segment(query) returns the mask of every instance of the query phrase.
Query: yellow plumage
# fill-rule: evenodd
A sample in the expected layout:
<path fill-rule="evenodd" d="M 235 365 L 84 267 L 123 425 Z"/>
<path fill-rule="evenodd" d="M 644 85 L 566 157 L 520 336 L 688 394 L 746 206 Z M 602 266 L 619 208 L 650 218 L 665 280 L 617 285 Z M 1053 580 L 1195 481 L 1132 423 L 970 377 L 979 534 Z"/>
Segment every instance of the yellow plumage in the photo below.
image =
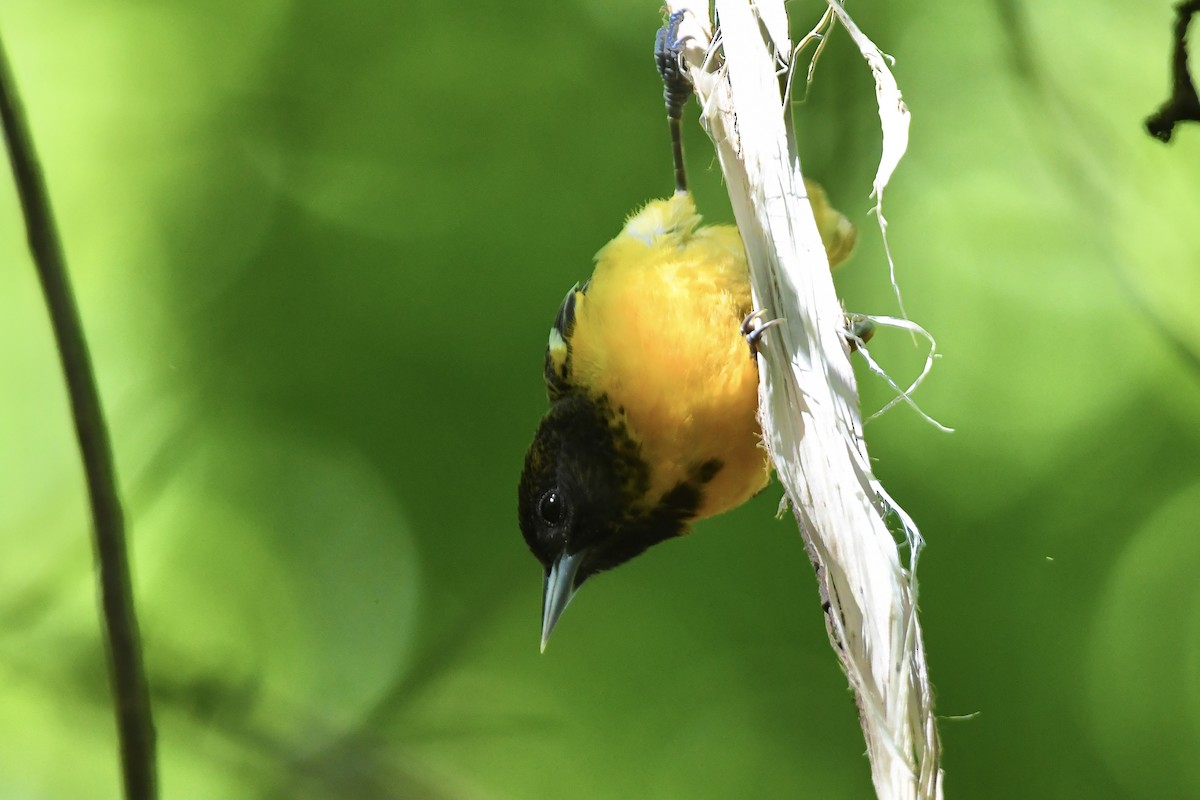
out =
<path fill-rule="evenodd" d="M 752 308 L 745 252 L 735 227 L 701 227 L 691 196 L 682 192 L 668 199 L 653 201 L 630 218 L 621 233 L 601 250 L 586 294 L 576 295 L 572 351 L 572 383 L 596 396 L 607 396 L 652 470 L 644 503 L 652 504 L 681 482 L 694 481 L 697 469 L 716 460 L 722 467 L 705 487 L 696 520 L 734 508 L 765 486 L 770 473 L 757 422 L 757 370 L 738 325 Z"/>
<path fill-rule="evenodd" d="M 590 281 L 568 292 L 553 322 L 544 362 L 550 405 L 527 453 L 518 493 L 518 514 L 526 541 L 546 570 L 542 644 L 575 591 L 588 577 L 626 562 L 656 544 L 687 532 L 694 521 L 734 508 L 764 487 L 770 476 L 757 417 L 757 367 L 741 325 L 752 309 L 747 261 L 739 233 L 731 226 L 702 226 L 690 195 L 682 191 L 667 199 L 653 201 L 629 218 L 620 233 L 599 251 Z M 853 247 L 854 227 L 827 204 L 819 185 L 808 184 L 810 198 L 831 263 L 843 259 Z"/>

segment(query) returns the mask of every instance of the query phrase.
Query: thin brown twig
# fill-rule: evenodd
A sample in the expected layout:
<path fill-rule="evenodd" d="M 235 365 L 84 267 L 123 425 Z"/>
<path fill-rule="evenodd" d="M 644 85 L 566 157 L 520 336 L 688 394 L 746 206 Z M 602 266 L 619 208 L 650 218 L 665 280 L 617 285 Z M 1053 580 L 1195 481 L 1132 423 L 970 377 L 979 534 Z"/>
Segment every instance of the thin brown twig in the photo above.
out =
<path fill-rule="evenodd" d="M 127 800 L 154 800 L 157 796 L 155 737 L 148 689 L 143 666 L 127 553 L 125 527 L 108 433 L 80 317 L 76 306 L 48 194 L 3 45 L 0 40 L 0 118 L 27 232 L 27 238 L 49 313 L 69 397 L 89 495 L 103 628 L 106 638 L 125 792 Z"/>
<path fill-rule="evenodd" d="M 1153 136 L 1164 142 L 1170 142 L 1176 124 L 1183 121 L 1200 121 L 1200 99 L 1189 73 L 1187 35 L 1189 24 L 1193 15 L 1200 10 L 1200 0 L 1186 0 L 1175 7 L 1177 15 L 1174 28 L 1174 45 L 1172 59 L 1172 88 L 1170 98 L 1151 116 L 1145 121 L 1146 130 Z"/>

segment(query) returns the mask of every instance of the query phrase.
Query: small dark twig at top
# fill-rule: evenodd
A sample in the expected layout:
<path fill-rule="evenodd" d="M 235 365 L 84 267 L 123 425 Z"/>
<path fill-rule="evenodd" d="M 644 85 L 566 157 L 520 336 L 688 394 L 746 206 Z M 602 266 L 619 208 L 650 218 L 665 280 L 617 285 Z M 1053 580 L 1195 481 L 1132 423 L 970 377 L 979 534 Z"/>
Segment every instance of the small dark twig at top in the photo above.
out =
<path fill-rule="evenodd" d="M 1200 0 L 1186 0 L 1175 7 L 1177 15 L 1174 28 L 1174 44 L 1172 60 L 1172 89 L 1170 97 L 1161 108 L 1145 121 L 1146 130 L 1156 138 L 1164 142 L 1169 142 L 1178 123 L 1185 121 L 1200 121 L 1200 99 L 1189 73 L 1187 33 L 1192 16 L 1200 9 Z"/>

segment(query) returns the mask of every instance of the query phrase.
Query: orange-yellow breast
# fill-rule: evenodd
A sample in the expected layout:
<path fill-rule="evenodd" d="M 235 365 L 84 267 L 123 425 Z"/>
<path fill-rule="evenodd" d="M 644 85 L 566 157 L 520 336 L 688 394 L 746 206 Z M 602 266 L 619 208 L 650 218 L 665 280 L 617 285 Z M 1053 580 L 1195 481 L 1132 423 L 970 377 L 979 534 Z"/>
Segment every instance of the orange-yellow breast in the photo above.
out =
<path fill-rule="evenodd" d="M 722 468 L 704 487 L 704 498 L 696 518 L 711 516 L 739 505 L 766 485 L 770 473 L 757 419 L 757 370 L 739 326 L 752 307 L 744 248 L 735 228 L 727 226 L 702 227 L 689 194 L 652 202 L 628 220 L 621 234 L 600 251 L 588 290 L 577 297 L 572 341 L 573 382 L 595 395 L 607 395 L 614 411 L 621 415 L 651 469 L 651 486 L 644 502 L 651 504 L 681 481 L 694 481 L 697 468 L 715 458 Z"/>

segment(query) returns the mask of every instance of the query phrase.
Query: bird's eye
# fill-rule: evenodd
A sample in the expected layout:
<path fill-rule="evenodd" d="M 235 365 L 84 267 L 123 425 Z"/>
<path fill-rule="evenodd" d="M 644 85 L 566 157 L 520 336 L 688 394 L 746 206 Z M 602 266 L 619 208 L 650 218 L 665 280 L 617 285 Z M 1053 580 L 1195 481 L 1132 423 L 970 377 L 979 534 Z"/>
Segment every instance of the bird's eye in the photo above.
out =
<path fill-rule="evenodd" d="M 556 526 L 561 522 L 564 516 L 566 505 L 565 501 L 557 490 L 552 489 L 545 492 L 541 497 L 538 503 L 538 512 L 543 521 L 550 526 Z"/>

